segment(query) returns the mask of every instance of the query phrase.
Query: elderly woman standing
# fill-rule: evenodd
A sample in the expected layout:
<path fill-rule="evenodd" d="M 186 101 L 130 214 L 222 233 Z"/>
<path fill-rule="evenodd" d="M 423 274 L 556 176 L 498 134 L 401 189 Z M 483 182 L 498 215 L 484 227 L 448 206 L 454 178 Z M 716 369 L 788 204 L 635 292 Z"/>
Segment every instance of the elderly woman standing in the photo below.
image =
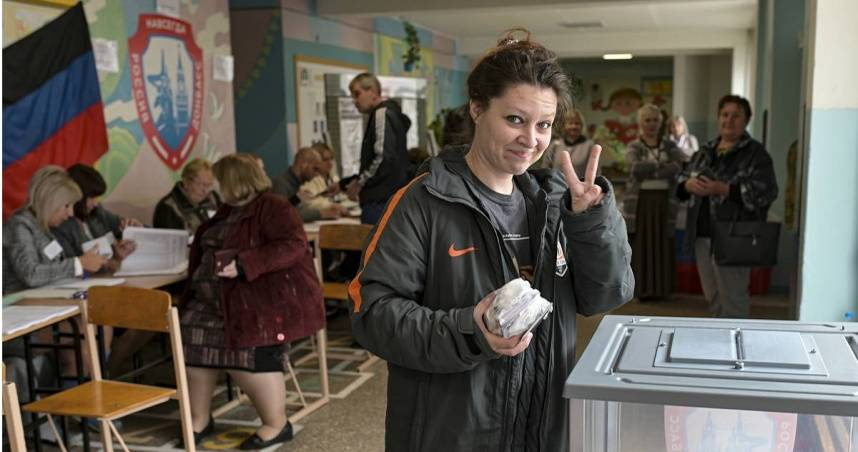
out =
<path fill-rule="evenodd" d="M 674 142 L 683 154 L 686 161 L 690 160 L 692 155 L 699 150 L 699 146 L 697 138 L 693 135 L 689 133 L 686 121 L 682 116 L 678 115 L 671 117 L 669 125 L 669 138 Z"/>
<path fill-rule="evenodd" d="M 182 172 L 180 181 L 176 183 L 173 189 L 157 203 L 153 217 L 153 224 L 154 228 L 184 229 L 193 234 L 198 226 L 213 216 L 215 212 L 221 204 L 221 200 L 218 194 L 214 189 L 214 177 L 210 163 L 202 159 L 194 159 L 185 166 Z"/>
<path fill-rule="evenodd" d="M 219 372 L 225 369 L 250 398 L 264 424 L 239 447 L 244 450 L 259 449 L 291 439 L 293 432 L 286 415 L 286 397 L 284 374 L 288 364 L 289 342 L 309 335 L 323 327 L 325 321 L 321 290 L 300 216 L 287 199 L 270 192 L 271 182 L 251 156 L 244 153 L 223 157 L 213 167 L 226 203 L 211 220 L 198 227 L 192 246 L 188 271 L 191 279 L 180 307 L 184 348 L 188 370 L 192 417 L 196 439 L 200 440 L 214 430 L 209 407 Z"/>
<path fill-rule="evenodd" d="M 750 267 L 722 266 L 716 263 L 712 254 L 711 232 L 716 221 L 751 221 L 765 219 L 770 206 L 777 197 L 778 189 L 772 160 L 764 146 L 745 131 L 752 114 L 749 100 L 736 95 L 726 95 L 720 99 L 718 106 L 719 136 L 704 145 L 693 157 L 687 168 L 680 176 L 676 192 L 680 200 L 690 200 L 684 246 L 687 252 L 694 251 L 703 291 L 712 315 L 719 317 L 740 318 L 748 317 L 750 308 L 749 287 Z"/>
<path fill-rule="evenodd" d="M 647 104 L 638 110 L 639 138 L 628 145 L 626 156 L 629 170 L 629 177 L 624 198 L 623 210 L 632 247 L 632 266 L 636 282 L 636 296 L 641 299 L 658 299 L 668 297 L 673 289 L 675 255 L 673 241 L 677 202 L 672 195 L 684 156 L 673 142 L 666 138 L 659 140 L 658 133 L 662 119 L 661 111 L 655 105 Z"/>
<path fill-rule="evenodd" d="M 84 271 L 93 272 L 98 271 L 105 262 L 105 258 L 97 254 L 95 250 L 77 256 L 64 254 L 62 247 L 51 232 L 51 228 L 59 225 L 73 215 L 72 206 L 83 196 L 77 185 L 62 168 L 55 166 L 46 166 L 37 171 L 31 179 L 27 202 L 23 208 L 10 217 L 3 230 L 3 294 L 45 285 L 57 280 L 83 275 Z"/>
<path fill-rule="evenodd" d="M 557 152 L 565 152 L 569 154 L 574 168 L 577 174 L 584 174 L 588 160 L 593 141 L 588 139 L 583 133 L 585 125 L 585 121 L 581 112 L 575 108 L 568 112 L 562 128 L 562 136 L 552 141 L 545 153 L 542 159 L 542 168 L 559 168 L 559 161 L 557 158 Z"/>

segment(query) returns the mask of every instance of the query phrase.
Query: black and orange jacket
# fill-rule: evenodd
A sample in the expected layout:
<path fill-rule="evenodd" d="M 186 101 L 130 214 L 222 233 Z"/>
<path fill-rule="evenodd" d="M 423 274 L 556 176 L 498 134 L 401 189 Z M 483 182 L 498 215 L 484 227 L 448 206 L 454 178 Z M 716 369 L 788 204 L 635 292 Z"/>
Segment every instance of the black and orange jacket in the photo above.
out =
<path fill-rule="evenodd" d="M 624 222 L 614 202 L 614 194 L 606 178 L 597 179 L 606 194 L 602 204 L 576 216 L 567 209 L 570 194 L 561 174 L 551 170 L 536 170 L 515 178 L 526 200 L 535 267 L 534 286 L 555 305 L 552 315 L 534 330 L 534 338 L 526 351 L 515 357 L 501 357 L 492 351 L 472 317 L 475 304 L 486 295 L 517 276 L 512 261 L 466 174 L 465 147 L 449 149 L 430 161 L 427 169 L 394 195 L 366 245 L 360 272 L 348 289 L 354 306 L 353 333 L 360 344 L 389 362 L 386 451 L 566 451 L 568 442 L 566 404 L 561 395 L 564 381 L 575 361 L 575 313 L 590 315 L 617 307 L 632 297 L 634 286 Z"/>

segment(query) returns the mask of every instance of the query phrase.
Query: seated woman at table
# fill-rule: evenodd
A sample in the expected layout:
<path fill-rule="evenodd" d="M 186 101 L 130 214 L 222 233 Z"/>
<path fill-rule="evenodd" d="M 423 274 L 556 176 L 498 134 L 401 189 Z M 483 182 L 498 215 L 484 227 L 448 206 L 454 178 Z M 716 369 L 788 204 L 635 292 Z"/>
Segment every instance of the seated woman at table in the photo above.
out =
<path fill-rule="evenodd" d="M 136 249 L 136 244 L 130 240 L 121 240 L 123 230 L 128 226 L 143 226 L 138 220 L 131 218 L 123 218 L 108 210 L 99 203 L 99 197 L 105 193 L 107 187 L 103 178 L 97 170 L 90 166 L 81 164 L 75 164 L 67 169 L 68 174 L 81 190 L 83 197 L 73 205 L 73 216 L 51 230 L 67 255 L 75 256 L 83 254 L 83 243 L 111 234 L 111 242 L 112 252 L 105 266 L 108 271 L 116 271 L 122 260 Z"/>
<path fill-rule="evenodd" d="M 226 204 L 220 208 L 212 219 L 199 227 L 192 243 L 188 272 L 190 279 L 180 305 L 181 324 L 195 439 L 200 440 L 213 432 L 210 407 L 219 372 L 226 371 L 250 398 L 262 421 L 262 426 L 239 447 L 244 450 L 259 449 L 291 439 L 293 431 L 286 415 L 286 398 L 284 374 L 287 368 L 290 341 L 309 336 L 323 327 L 325 322 L 321 290 L 299 214 L 286 198 L 270 192 L 271 182 L 250 155 L 234 154 L 221 158 L 213 168 Z"/>
<path fill-rule="evenodd" d="M 201 159 L 194 159 L 185 166 L 182 172 L 180 181 L 176 183 L 172 190 L 157 203 L 153 217 L 153 227 L 157 228 L 178 229 L 185 229 L 192 235 L 199 225 L 211 218 L 221 204 L 220 196 L 214 189 L 215 185 L 211 165 L 208 161 Z"/>
<path fill-rule="evenodd" d="M 94 250 L 78 255 L 67 255 L 50 229 L 58 226 L 72 215 L 72 206 L 83 197 L 77 185 L 62 168 L 54 166 L 46 166 L 37 171 L 31 179 L 27 200 L 24 207 L 10 217 L 3 230 L 3 275 L 2 290 L 4 294 L 30 288 L 43 286 L 55 281 L 82 275 L 86 272 L 97 272 L 107 260 Z"/>

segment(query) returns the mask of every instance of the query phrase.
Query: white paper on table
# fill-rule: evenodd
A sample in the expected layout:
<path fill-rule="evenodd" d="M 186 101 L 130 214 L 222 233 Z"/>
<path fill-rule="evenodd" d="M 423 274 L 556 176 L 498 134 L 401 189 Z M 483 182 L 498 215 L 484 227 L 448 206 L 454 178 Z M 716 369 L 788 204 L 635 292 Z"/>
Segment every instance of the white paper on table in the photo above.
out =
<path fill-rule="evenodd" d="M 117 240 L 112 232 L 109 232 L 104 235 L 95 239 L 83 243 L 82 248 L 85 253 L 94 247 L 97 247 L 97 253 L 100 255 L 109 259 L 113 256 L 112 244 Z"/>
<path fill-rule="evenodd" d="M 73 312 L 79 308 L 76 306 L 11 306 L 2 308 L 2 329 L 3 335 L 11 334 L 56 317 L 60 317 L 66 314 Z"/>
<path fill-rule="evenodd" d="M 114 276 L 173 274 L 182 273 L 187 267 L 188 241 L 189 234 L 186 230 L 170 229 L 161 229 L 134 227 L 127 227 L 123 233 L 123 239 L 135 241 L 137 246 L 135 252 L 126 257 L 122 262 L 120 269 Z"/>
<path fill-rule="evenodd" d="M 93 52 L 97 70 L 114 73 L 118 73 L 119 71 L 118 48 L 117 41 L 100 38 L 92 38 L 92 44 Z"/>
<path fill-rule="evenodd" d="M 114 286 L 122 284 L 125 282 L 125 278 L 89 278 L 87 279 L 72 278 L 66 279 L 55 282 L 46 287 L 48 289 L 68 289 L 85 290 L 95 286 Z"/>

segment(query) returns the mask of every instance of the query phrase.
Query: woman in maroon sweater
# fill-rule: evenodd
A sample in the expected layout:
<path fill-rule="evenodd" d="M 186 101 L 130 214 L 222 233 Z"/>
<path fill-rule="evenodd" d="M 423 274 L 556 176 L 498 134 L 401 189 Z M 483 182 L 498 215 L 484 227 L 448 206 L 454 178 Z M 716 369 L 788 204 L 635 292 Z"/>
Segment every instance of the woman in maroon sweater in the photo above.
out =
<path fill-rule="evenodd" d="M 286 199 L 270 192 L 271 182 L 250 155 L 235 154 L 224 157 L 213 166 L 214 173 L 219 182 L 225 203 L 210 220 L 199 227 L 194 238 L 188 269 L 190 280 L 181 305 L 181 326 L 188 373 L 193 424 L 197 442 L 214 431 L 209 408 L 219 371 L 226 370 L 250 398 L 264 424 L 240 446 L 243 450 L 259 449 L 292 439 L 292 428 L 285 413 L 286 395 L 284 380 L 290 341 L 310 335 L 324 326 L 324 311 L 321 290 L 300 216 Z"/>

